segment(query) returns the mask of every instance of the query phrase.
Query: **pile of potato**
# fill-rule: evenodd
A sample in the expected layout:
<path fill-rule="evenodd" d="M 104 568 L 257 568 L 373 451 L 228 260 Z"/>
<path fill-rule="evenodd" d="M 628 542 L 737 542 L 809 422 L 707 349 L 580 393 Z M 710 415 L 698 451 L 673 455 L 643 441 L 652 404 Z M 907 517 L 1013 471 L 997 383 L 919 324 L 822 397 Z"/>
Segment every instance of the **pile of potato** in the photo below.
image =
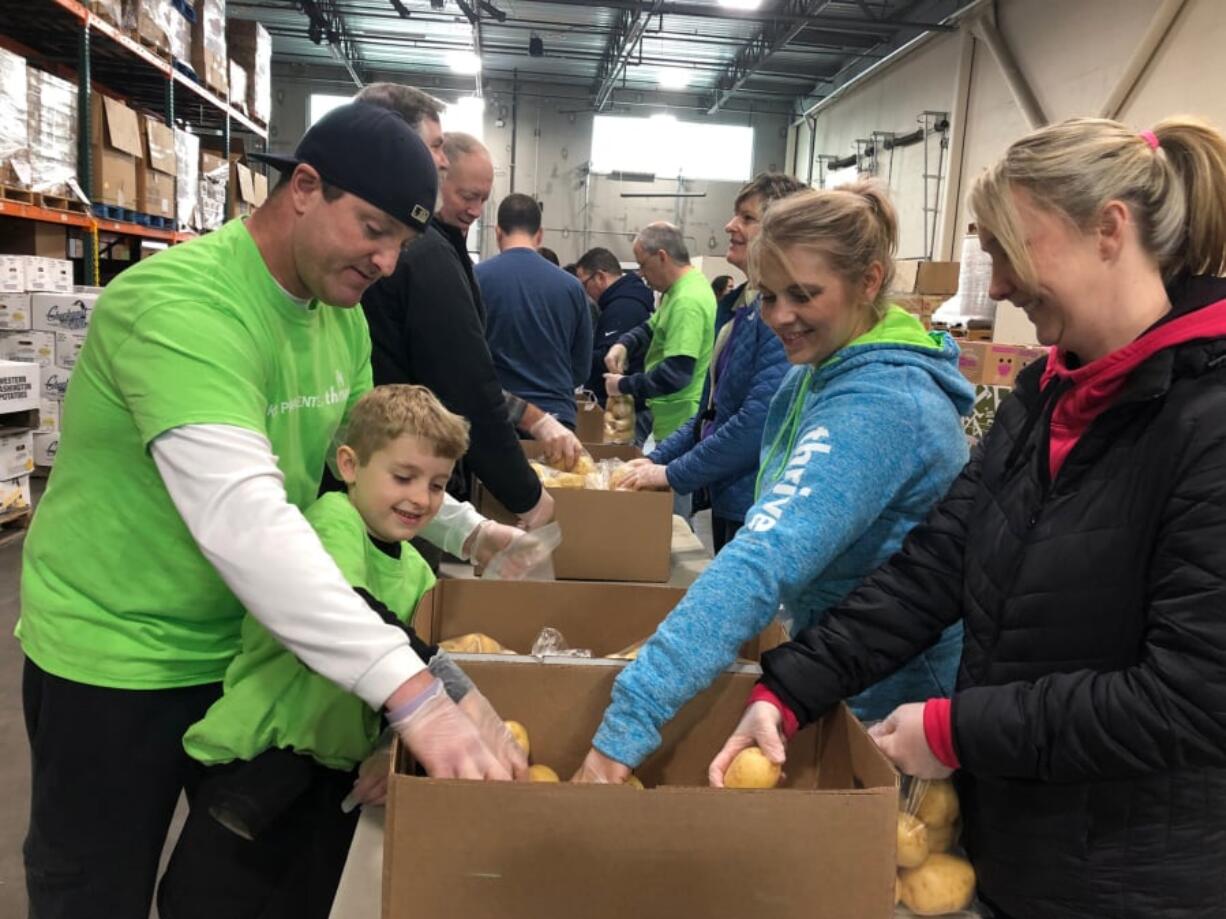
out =
<path fill-rule="evenodd" d="M 556 771 L 547 765 L 539 764 L 534 764 L 529 766 L 529 781 L 539 783 L 559 783 L 560 779 Z M 514 739 L 524 752 L 525 756 L 531 757 L 531 745 L 527 731 L 520 722 L 509 720 L 504 723 Z M 644 785 L 637 777 L 631 774 L 624 784 L 643 791 Z"/>
<path fill-rule="evenodd" d="M 608 396 L 604 418 L 604 442 L 609 443 L 625 444 L 633 441 L 635 419 L 634 397 L 628 395 Z"/>
<path fill-rule="evenodd" d="M 547 461 L 529 461 L 530 466 L 544 485 L 553 488 L 605 490 L 617 490 L 630 469 L 624 461 L 616 459 L 607 459 L 597 463 L 585 451 L 574 464 L 567 468 L 558 463 L 551 463 Z"/>
<path fill-rule="evenodd" d="M 897 829 L 897 862 L 899 869 L 896 885 L 896 903 L 900 902 L 919 916 L 938 916 L 966 909 L 974 898 L 976 874 L 967 859 L 948 853 L 956 837 L 959 807 L 956 793 L 950 781 L 935 781 L 930 783 L 914 814 L 899 812 Z"/>

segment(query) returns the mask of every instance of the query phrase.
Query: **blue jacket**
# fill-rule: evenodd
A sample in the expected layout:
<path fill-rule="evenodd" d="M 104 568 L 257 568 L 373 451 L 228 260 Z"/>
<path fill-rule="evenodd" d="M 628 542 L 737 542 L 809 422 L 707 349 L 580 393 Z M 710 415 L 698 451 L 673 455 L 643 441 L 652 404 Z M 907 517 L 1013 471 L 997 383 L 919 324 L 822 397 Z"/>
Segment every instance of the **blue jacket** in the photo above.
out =
<path fill-rule="evenodd" d="M 761 318 L 758 299 L 743 308 L 748 311 L 725 347 L 731 350 L 716 392 L 714 431 L 695 445 L 695 426 L 701 431 L 703 410 L 709 401 L 711 380 L 708 374 L 698 414 L 666 439 L 649 457 L 653 462 L 666 465 L 669 485 L 683 495 L 708 486 L 714 515 L 742 522 L 753 500 L 763 430 L 769 406 L 789 366 L 782 344 Z M 716 314 L 716 336 L 733 315 L 733 307 L 744 285 L 721 299 Z"/>
<path fill-rule="evenodd" d="M 894 306 L 880 324 L 818 366 L 797 366 L 790 371 L 771 405 L 765 428 L 758 497 L 736 537 L 721 551 L 614 684 L 611 702 L 593 743 L 606 755 L 633 768 L 659 746 L 659 729 L 736 658 L 740 645 L 763 629 L 780 612 L 792 635 L 820 619 L 825 611 L 898 550 L 905 536 L 941 497 L 966 462 L 968 450 L 959 416 L 971 412 L 974 391 L 958 371 L 958 348 L 944 333 L 927 334 L 914 318 Z M 952 693 L 962 642 L 960 622 L 904 667 L 849 702 L 863 720 L 881 719 L 900 704 Z"/>
<path fill-rule="evenodd" d="M 608 351 L 622 335 L 646 322 L 654 310 L 654 295 L 640 276 L 632 272 L 627 272 L 604 291 L 598 302 L 600 314 L 595 324 L 591 371 L 587 386 L 597 396 L 600 403 L 604 404 L 606 396 L 604 359 Z M 643 354 L 630 358 L 627 374 L 643 373 Z"/>

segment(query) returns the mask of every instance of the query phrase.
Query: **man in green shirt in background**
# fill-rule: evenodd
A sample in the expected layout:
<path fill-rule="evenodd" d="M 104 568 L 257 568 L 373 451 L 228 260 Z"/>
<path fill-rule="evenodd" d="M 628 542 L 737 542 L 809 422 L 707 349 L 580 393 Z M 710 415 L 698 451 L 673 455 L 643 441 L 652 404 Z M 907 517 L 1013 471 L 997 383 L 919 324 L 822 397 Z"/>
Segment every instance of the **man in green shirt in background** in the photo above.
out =
<path fill-rule="evenodd" d="M 608 395 L 627 394 L 645 398 L 654 418 L 652 433 L 658 445 L 697 413 L 713 347 L 716 301 L 710 284 L 700 271 L 693 267 L 680 229 L 664 221 L 643 228 L 633 242 L 633 252 L 642 276 L 648 285 L 663 295 L 656 312 L 646 322 L 622 336 L 606 355 L 606 387 Z M 645 373 L 622 375 L 629 357 L 645 351 Z M 677 513 L 689 518 L 690 496 L 678 496 Z"/>

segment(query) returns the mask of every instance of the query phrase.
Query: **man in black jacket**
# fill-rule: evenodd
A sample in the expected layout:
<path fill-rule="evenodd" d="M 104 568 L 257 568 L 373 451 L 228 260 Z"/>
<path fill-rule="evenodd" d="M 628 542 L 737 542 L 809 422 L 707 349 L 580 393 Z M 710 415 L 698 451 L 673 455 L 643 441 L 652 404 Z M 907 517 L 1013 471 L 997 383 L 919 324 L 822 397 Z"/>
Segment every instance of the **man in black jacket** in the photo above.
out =
<path fill-rule="evenodd" d="M 516 425 L 544 443 L 549 454 L 566 458 L 578 451 L 578 440 L 550 416 L 527 403 L 503 394 L 485 340 L 483 307 L 466 246 L 467 229 L 479 217 L 492 188 L 493 171 L 487 150 L 468 135 L 452 135 L 435 159 L 441 162 L 440 204 L 426 234 L 403 254 L 393 276 L 370 287 L 362 301 L 372 339 L 372 365 L 375 384 L 407 382 L 428 386 L 450 410 L 467 418 L 471 426 L 471 445 L 464 461 L 465 469 L 480 478 L 493 495 L 530 529 L 551 521 L 554 503 L 528 464 L 519 445 Z M 420 133 L 441 134 L 437 110 L 410 120 Z"/>
<path fill-rule="evenodd" d="M 616 256 L 609 249 L 597 247 L 586 252 L 575 265 L 576 274 L 588 296 L 595 300 L 599 308 L 599 317 L 594 330 L 594 346 L 591 373 L 587 385 L 603 406 L 607 397 L 603 375 L 608 371 L 603 361 L 610 347 L 618 342 L 619 338 L 648 320 L 654 308 L 654 295 L 644 281 L 635 273 L 624 273 Z M 644 372 L 642 353 L 637 355 L 629 361 L 627 373 L 634 374 Z"/>

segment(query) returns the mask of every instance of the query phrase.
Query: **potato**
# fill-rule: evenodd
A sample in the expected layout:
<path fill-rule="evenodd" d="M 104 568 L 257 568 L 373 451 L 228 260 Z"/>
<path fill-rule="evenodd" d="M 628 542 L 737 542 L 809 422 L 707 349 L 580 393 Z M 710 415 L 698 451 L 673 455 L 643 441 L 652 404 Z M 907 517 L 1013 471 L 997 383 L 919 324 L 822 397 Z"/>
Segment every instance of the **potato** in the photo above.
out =
<path fill-rule="evenodd" d="M 919 916 L 937 916 L 966 909 L 972 901 L 975 889 L 975 873 L 969 862 L 960 857 L 944 854 L 931 855 L 920 867 L 904 869 L 900 872 L 903 904 Z"/>
<path fill-rule="evenodd" d="M 529 767 L 528 773 L 530 782 L 551 783 L 556 783 L 560 782 L 559 777 L 555 771 L 548 766 L 537 764 Z"/>
<path fill-rule="evenodd" d="M 586 487 L 586 475 L 574 473 L 557 473 L 551 477 L 543 480 L 543 484 L 547 487 L 561 489 L 582 489 Z"/>
<path fill-rule="evenodd" d="M 530 752 L 530 743 L 528 734 L 525 727 L 519 722 L 512 720 L 506 720 L 505 725 L 515 741 L 521 748 L 527 757 Z"/>
<path fill-rule="evenodd" d="M 931 781 L 916 811 L 916 816 L 929 827 L 940 827 L 952 825 L 958 818 L 960 812 L 957 794 L 950 780 Z"/>
<path fill-rule="evenodd" d="M 612 654 L 606 655 L 606 658 L 611 659 L 635 660 L 641 649 L 649 639 L 643 638 L 618 652 Z"/>
<path fill-rule="evenodd" d="M 609 397 L 607 401 L 606 417 L 610 417 L 615 420 L 624 420 L 633 418 L 634 414 L 634 402 L 632 397 L 626 396 L 620 397 Z"/>
<path fill-rule="evenodd" d="M 551 469 L 566 473 L 584 476 L 595 471 L 595 464 L 591 456 L 587 452 L 582 452 L 579 456 L 575 463 L 568 467 L 561 461 L 554 462 L 547 460 L 543 461 Z"/>
<path fill-rule="evenodd" d="M 498 642 L 489 636 L 482 633 L 471 633 L 439 642 L 439 647 L 443 650 L 454 653 L 494 653 L 512 654 L 516 653 L 505 648 Z"/>
<path fill-rule="evenodd" d="M 625 780 L 623 784 L 640 790 L 644 790 L 644 786 L 641 780 L 636 775 L 632 774 Z"/>
<path fill-rule="evenodd" d="M 770 761 L 758 747 L 752 746 L 743 750 L 735 757 L 725 773 L 724 780 L 725 787 L 740 789 L 762 789 L 775 787 L 781 774 L 781 766 Z"/>
<path fill-rule="evenodd" d="M 904 813 L 899 813 L 897 823 L 897 863 L 900 867 L 909 868 L 919 867 L 929 856 L 928 828 L 914 816 Z"/>
<path fill-rule="evenodd" d="M 901 904 L 902 888 L 901 879 L 896 876 L 895 881 L 895 905 Z"/>
<path fill-rule="evenodd" d="M 956 824 L 941 827 L 927 827 L 929 853 L 944 853 L 949 851 L 953 844 L 957 828 Z"/>
<path fill-rule="evenodd" d="M 632 467 L 627 464 L 615 468 L 610 475 L 609 482 L 609 486 L 611 490 L 619 489 L 626 478 L 628 478 L 632 471 Z"/>

